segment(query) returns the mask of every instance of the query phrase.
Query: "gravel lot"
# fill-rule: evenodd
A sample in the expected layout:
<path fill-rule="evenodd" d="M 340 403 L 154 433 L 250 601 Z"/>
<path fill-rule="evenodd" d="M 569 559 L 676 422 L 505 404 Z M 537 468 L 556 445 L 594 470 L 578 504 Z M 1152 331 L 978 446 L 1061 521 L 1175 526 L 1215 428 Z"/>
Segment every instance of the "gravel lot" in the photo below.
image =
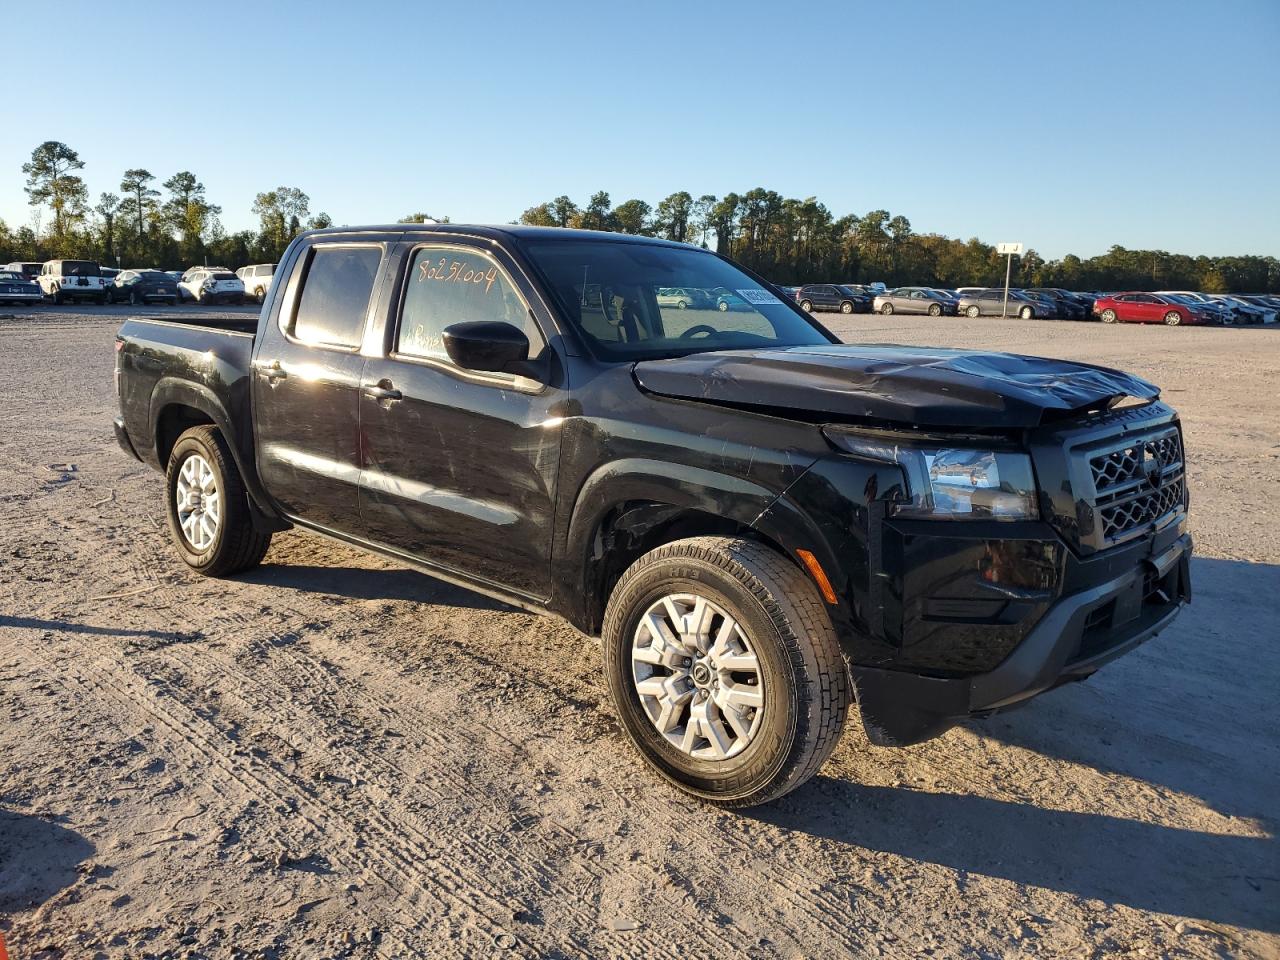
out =
<path fill-rule="evenodd" d="M 301 533 L 278 535 L 262 569 L 230 583 L 192 577 L 174 556 L 162 523 L 161 479 L 113 446 L 112 340 L 126 307 L 16 310 L 0 326 L 0 929 L 14 958 L 542 956 L 708 957 L 839 956 L 1280 957 L 1280 859 L 1277 855 L 1280 653 L 1280 329 L 1209 329 L 835 315 L 833 325 L 848 339 L 995 348 L 1113 364 L 1157 381 L 1185 417 L 1196 545 L 1194 606 L 1166 633 L 1090 680 L 1046 695 L 1028 709 L 965 725 L 930 743 L 903 750 L 871 748 L 855 724 L 820 777 L 775 805 L 737 815 L 698 806 L 656 781 L 630 752 L 612 719 L 595 646 L 567 628 Z"/>

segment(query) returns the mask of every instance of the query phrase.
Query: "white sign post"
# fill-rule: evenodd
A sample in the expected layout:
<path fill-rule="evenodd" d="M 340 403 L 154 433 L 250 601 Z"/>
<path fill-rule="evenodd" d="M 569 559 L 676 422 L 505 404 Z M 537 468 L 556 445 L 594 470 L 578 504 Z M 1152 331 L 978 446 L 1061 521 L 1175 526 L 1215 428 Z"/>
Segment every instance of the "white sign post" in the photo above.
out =
<path fill-rule="evenodd" d="M 1022 243 L 1000 243 L 997 247 L 998 255 L 1005 255 L 1007 259 L 1006 266 L 1006 277 L 1002 307 L 1002 318 L 1007 318 L 1007 305 L 1010 282 L 1012 256 L 1022 254 L 1024 248 Z"/>

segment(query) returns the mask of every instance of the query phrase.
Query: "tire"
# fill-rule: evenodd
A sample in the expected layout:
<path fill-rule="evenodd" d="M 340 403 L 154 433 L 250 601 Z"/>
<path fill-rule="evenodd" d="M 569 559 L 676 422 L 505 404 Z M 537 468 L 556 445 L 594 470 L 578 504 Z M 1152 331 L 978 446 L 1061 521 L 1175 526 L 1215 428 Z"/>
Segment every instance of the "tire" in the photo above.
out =
<path fill-rule="evenodd" d="M 720 300 L 717 305 L 717 309 L 721 312 L 727 312 L 729 309 L 729 305 L 727 301 Z"/>
<path fill-rule="evenodd" d="M 841 304 L 840 311 L 842 314 L 849 315 L 854 313 L 854 306 L 852 302 L 848 301 L 843 301 Z"/>
<path fill-rule="evenodd" d="M 1118 317 L 1114 309 L 1108 308 L 1101 312 L 1100 318 L 1102 322 L 1112 324 L 1117 323 Z"/>
<path fill-rule="evenodd" d="M 1177 310 L 1171 310 L 1164 315 L 1163 320 L 1163 324 L 1170 326 L 1179 326 L 1182 322 L 1182 316 Z"/>
<path fill-rule="evenodd" d="M 977 319 L 980 315 L 980 309 L 975 305 L 971 305 L 966 308 L 966 316 L 971 319 Z"/>
<path fill-rule="evenodd" d="M 937 317 L 942 315 L 942 307 L 938 304 L 931 304 L 928 311 L 930 316 Z"/>
<path fill-rule="evenodd" d="M 190 428 L 178 438 L 169 457 L 166 472 L 166 508 L 169 530 L 180 558 L 194 571 L 208 577 L 224 577 L 258 566 L 269 547 L 271 534 L 254 528 L 242 479 L 221 433 L 214 426 L 204 425 Z M 180 514 L 179 499 L 189 506 L 191 501 L 180 494 L 180 484 L 183 480 L 201 492 L 200 505 L 194 513 L 196 522 L 191 524 L 191 512 L 184 521 Z M 208 468 L 212 483 L 203 486 L 189 483 L 201 464 Z M 214 494 L 218 497 L 216 511 L 210 510 L 209 501 Z M 184 523 L 190 523 L 195 536 L 184 529 Z M 190 460 L 191 464 L 192 473 L 183 475 Z"/>
<path fill-rule="evenodd" d="M 129 301 L 130 305 L 135 306 L 141 305 L 136 290 L 131 290 L 129 296 Z"/>
<path fill-rule="evenodd" d="M 626 571 L 610 595 L 602 629 L 605 676 L 624 731 L 649 766 L 679 789 L 712 804 L 732 808 L 763 804 L 794 790 L 818 772 L 838 742 L 846 720 L 851 696 L 848 674 L 829 615 L 812 581 L 782 554 L 750 540 L 700 536 L 670 543 L 645 554 Z M 722 635 L 726 616 L 739 626 L 724 650 L 740 665 L 750 661 L 755 667 L 726 668 L 712 656 L 722 641 L 715 639 L 704 657 L 696 657 L 700 646 L 674 647 L 666 641 L 655 642 L 645 619 L 656 607 L 669 628 L 680 622 L 665 613 L 670 609 L 693 616 L 700 598 L 709 612 L 705 633 Z M 660 690 L 689 698 L 672 713 L 665 733 L 656 725 L 667 716 L 657 695 L 642 694 L 638 685 L 656 680 Z M 730 698 L 732 690 L 759 701 L 758 707 L 722 708 L 720 698 Z M 691 722 L 697 703 L 718 726 L 718 730 Z M 633 655 L 638 650 L 675 662 L 672 668 Z M 684 672 L 669 692 L 661 681 Z M 694 686 L 701 667 L 706 688 Z M 731 708 L 737 723 L 728 720 Z"/>
<path fill-rule="evenodd" d="M 1029 320 L 1034 319 L 1034 310 L 1029 306 L 1023 306 L 1019 312 L 1019 317 L 1024 320 Z"/>
<path fill-rule="evenodd" d="M 800 307 L 804 312 L 809 313 L 813 313 L 813 307 L 811 301 L 807 300 L 802 300 L 800 303 Z"/>
<path fill-rule="evenodd" d="M 880 311 L 881 315 L 888 316 L 894 314 L 894 308 L 892 303 L 885 303 L 881 306 Z"/>
<path fill-rule="evenodd" d="M 55 290 L 51 296 L 52 302 L 56 305 L 60 305 L 64 303 L 64 297 L 60 288 Z"/>
<path fill-rule="evenodd" d="M 254 298 L 257 304 L 261 305 L 265 299 L 265 292 L 263 288 L 259 287 L 254 291 Z"/>

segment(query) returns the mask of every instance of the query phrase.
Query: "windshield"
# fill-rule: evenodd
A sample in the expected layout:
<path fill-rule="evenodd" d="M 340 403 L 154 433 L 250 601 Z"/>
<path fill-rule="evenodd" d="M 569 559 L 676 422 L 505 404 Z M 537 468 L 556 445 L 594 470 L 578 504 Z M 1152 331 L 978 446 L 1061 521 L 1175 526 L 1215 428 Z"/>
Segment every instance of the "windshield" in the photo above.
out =
<path fill-rule="evenodd" d="M 609 360 L 639 360 L 715 350 L 826 344 L 832 342 L 800 313 L 730 263 L 710 253 L 685 248 L 602 240 L 548 240 L 525 243 L 524 247 L 549 284 L 563 312 L 599 357 Z M 677 288 L 693 297 L 672 298 L 668 291 Z"/>

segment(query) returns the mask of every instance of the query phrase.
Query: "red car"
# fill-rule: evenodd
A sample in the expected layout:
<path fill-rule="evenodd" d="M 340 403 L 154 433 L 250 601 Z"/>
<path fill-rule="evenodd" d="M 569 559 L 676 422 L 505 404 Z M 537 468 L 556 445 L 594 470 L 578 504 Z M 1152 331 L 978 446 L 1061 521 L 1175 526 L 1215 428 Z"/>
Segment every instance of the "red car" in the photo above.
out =
<path fill-rule="evenodd" d="M 1125 322 L 1148 323 L 1163 323 L 1170 326 L 1210 323 L 1213 317 L 1191 305 L 1178 301 L 1168 296 L 1141 292 L 1127 292 L 1101 297 L 1096 300 L 1093 309 L 1093 314 L 1106 323 Z"/>

